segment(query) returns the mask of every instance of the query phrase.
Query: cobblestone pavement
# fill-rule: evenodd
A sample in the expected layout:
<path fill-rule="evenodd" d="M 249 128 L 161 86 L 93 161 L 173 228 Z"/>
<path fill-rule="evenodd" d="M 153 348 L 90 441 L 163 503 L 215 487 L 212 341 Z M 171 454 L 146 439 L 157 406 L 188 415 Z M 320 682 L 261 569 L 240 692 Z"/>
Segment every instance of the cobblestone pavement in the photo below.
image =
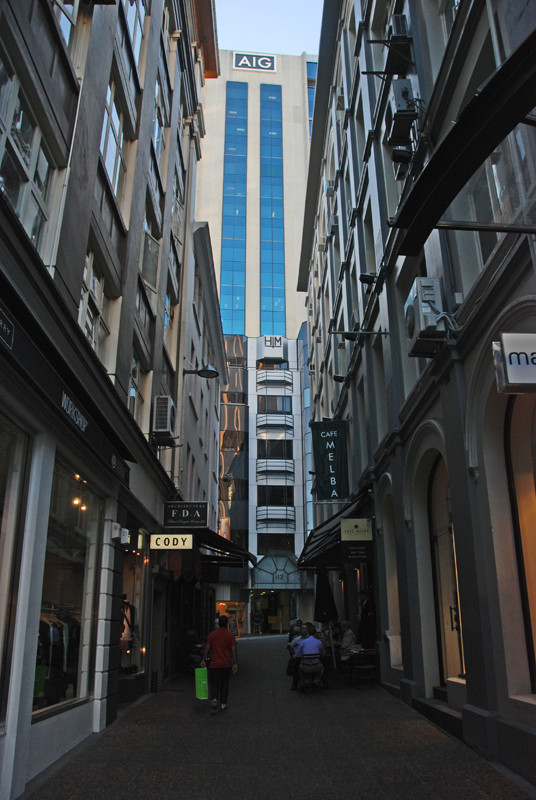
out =
<path fill-rule="evenodd" d="M 363 800 L 525 800 L 536 797 L 536 789 L 491 765 L 460 742 L 446 734 L 381 687 L 359 688 L 332 681 L 329 688 L 309 695 L 290 691 L 290 680 L 285 673 L 287 659 L 283 636 L 246 638 L 239 641 L 239 672 L 231 678 L 228 710 L 211 712 L 209 702 L 195 700 L 193 676 L 181 676 L 122 712 L 118 720 L 102 733 L 94 735 L 28 786 L 21 800 L 195 800 L 230 798 L 241 800 L 340 800 L 345 797 Z"/>

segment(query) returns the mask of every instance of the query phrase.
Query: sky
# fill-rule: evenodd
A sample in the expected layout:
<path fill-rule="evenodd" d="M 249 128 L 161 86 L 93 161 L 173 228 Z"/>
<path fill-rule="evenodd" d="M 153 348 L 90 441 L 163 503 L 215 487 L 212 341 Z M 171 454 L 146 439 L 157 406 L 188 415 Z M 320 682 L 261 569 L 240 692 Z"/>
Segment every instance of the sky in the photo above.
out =
<path fill-rule="evenodd" d="M 300 55 L 304 52 L 317 56 L 323 4 L 323 0 L 215 0 L 218 40 L 219 49 L 291 55 Z"/>

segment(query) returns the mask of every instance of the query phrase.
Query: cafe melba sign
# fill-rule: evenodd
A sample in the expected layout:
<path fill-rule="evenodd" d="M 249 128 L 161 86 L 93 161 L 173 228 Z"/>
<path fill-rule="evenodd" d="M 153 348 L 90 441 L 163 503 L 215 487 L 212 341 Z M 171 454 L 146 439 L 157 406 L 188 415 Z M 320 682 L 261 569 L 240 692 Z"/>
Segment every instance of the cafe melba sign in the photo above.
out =
<path fill-rule="evenodd" d="M 498 392 L 510 394 L 536 392 L 536 334 L 528 333 L 502 333 L 499 342 L 493 342 L 492 345 Z"/>
<path fill-rule="evenodd" d="M 349 497 L 347 449 L 346 434 L 346 422 L 339 420 L 328 420 L 320 422 L 311 422 L 312 439 L 316 484 L 316 494 L 317 500 L 338 500 Z"/>

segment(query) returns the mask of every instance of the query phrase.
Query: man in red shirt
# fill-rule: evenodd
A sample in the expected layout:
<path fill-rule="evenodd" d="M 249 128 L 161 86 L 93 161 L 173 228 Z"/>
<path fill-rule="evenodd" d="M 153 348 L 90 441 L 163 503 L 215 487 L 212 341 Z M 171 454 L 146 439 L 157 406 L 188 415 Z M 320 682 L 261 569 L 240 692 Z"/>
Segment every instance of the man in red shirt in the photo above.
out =
<path fill-rule="evenodd" d="M 218 697 L 221 704 L 221 709 L 224 710 L 228 707 L 227 702 L 230 675 L 236 673 L 238 668 L 237 661 L 236 641 L 235 636 L 227 629 L 228 621 L 227 616 L 221 615 L 218 620 L 219 628 L 211 632 L 207 638 L 201 666 L 205 666 L 205 661 L 210 651 L 210 660 L 209 675 L 212 694 L 211 708 L 216 710 L 218 705 Z"/>

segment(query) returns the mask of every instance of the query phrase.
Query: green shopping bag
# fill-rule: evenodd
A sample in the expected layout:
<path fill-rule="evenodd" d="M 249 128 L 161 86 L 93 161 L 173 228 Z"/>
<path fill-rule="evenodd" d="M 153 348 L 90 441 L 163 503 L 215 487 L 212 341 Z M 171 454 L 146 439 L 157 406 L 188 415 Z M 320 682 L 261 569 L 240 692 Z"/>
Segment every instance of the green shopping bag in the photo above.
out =
<path fill-rule="evenodd" d="M 197 667 L 195 670 L 195 676 L 196 698 L 202 700 L 208 699 L 208 673 L 206 667 Z"/>

